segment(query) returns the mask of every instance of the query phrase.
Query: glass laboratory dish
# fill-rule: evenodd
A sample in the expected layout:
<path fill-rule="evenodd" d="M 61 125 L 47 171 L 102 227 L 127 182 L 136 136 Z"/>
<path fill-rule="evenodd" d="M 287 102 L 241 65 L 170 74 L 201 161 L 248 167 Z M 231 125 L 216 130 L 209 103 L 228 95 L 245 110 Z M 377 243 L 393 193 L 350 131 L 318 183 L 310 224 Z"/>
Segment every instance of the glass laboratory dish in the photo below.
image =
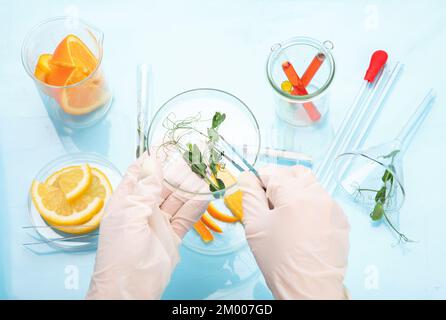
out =
<path fill-rule="evenodd" d="M 31 189 L 28 195 L 28 209 L 31 225 L 26 229 L 35 231 L 37 242 L 31 245 L 34 248 L 40 245 L 48 245 L 53 248 L 68 251 L 78 251 L 96 248 L 98 229 L 82 235 L 69 234 L 53 228 L 44 220 L 35 207 L 32 200 Z M 100 155 L 92 153 L 74 153 L 60 156 L 45 165 L 39 171 L 33 179 L 44 183 L 48 177 L 61 169 L 71 166 L 79 165 L 87 163 L 93 167 L 97 168 L 103 172 L 109 180 L 114 190 L 121 180 L 122 175 L 118 169 L 109 161 Z"/>
<path fill-rule="evenodd" d="M 45 21 L 34 27 L 28 34 L 23 43 L 21 53 L 22 64 L 34 83 L 45 107 L 55 127 L 63 132 L 70 132 L 74 129 L 89 127 L 103 118 L 111 106 L 112 100 L 112 93 L 104 76 L 102 63 L 103 53 L 103 32 L 81 20 L 73 17 L 57 17 Z M 53 53 L 60 42 L 68 35 L 75 35 L 86 45 L 95 57 L 97 61 L 96 69 L 84 79 L 74 84 L 62 86 L 51 85 L 35 77 L 35 69 L 40 55 Z"/>
<path fill-rule="evenodd" d="M 181 136 L 180 144 L 194 143 L 200 145 L 207 144 L 208 136 L 201 134 L 207 132 L 212 120 L 213 115 L 217 112 L 224 113 L 226 118 L 220 127 L 218 132 L 233 146 L 240 150 L 247 162 L 253 166 L 256 164 L 260 148 L 260 130 L 255 116 L 245 103 L 233 95 L 218 89 L 202 88 L 191 90 L 178 94 L 166 102 L 157 112 L 151 122 L 147 136 L 147 148 L 151 153 L 155 152 L 162 162 L 165 172 L 177 165 L 184 163 L 182 151 L 174 148 L 166 150 L 165 147 L 167 126 L 174 122 L 180 121 L 184 119 L 191 119 L 194 131 Z M 193 190 L 182 187 L 176 179 L 164 178 L 168 187 L 173 189 L 186 198 L 198 198 L 210 200 L 218 198 L 215 192 L 208 190 Z M 232 175 L 237 176 L 240 171 L 228 160 L 225 164 L 225 170 L 229 171 Z M 226 186 L 219 194 L 235 190 L 236 181 Z M 225 154 L 230 156 L 239 163 L 243 162 L 232 154 L 230 150 L 225 149 Z M 248 153 L 243 151 L 243 146 L 249 146 L 256 151 Z"/>
<path fill-rule="evenodd" d="M 267 79 L 273 90 L 276 98 L 275 109 L 279 118 L 288 123 L 294 126 L 308 126 L 315 125 L 323 121 L 326 117 L 329 111 L 327 94 L 331 86 L 335 73 L 335 63 L 331 52 L 333 45 L 329 40 L 322 43 L 317 40 L 306 37 L 296 37 L 283 42 L 273 45 L 266 66 Z M 303 84 L 303 91 L 298 94 L 293 94 L 289 91 L 282 90 L 282 83 L 287 80 L 283 64 L 290 62 Z M 312 72 L 307 72 L 311 69 Z"/>
<path fill-rule="evenodd" d="M 172 123 L 185 119 L 192 119 L 193 131 L 180 135 L 178 142 L 184 145 L 191 143 L 206 147 L 208 143 L 208 136 L 201 133 L 206 133 L 216 112 L 224 113 L 226 118 L 219 128 L 218 132 L 228 143 L 235 147 L 250 165 L 254 166 L 258 158 L 260 147 L 260 130 L 255 116 L 245 103 L 233 95 L 221 90 L 208 88 L 199 88 L 180 93 L 169 100 L 158 110 L 151 122 L 147 136 L 147 148 L 151 154 L 155 154 L 161 161 L 165 173 L 164 182 L 166 186 L 175 192 L 177 196 L 187 199 L 212 200 L 222 210 L 226 210 L 229 215 L 230 213 L 223 205 L 222 196 L 237 191 L 237 177 L 240 172 L 234 164 L 225 160 L 224 171 L 228 172 L 232 178 L 225 182 L 225 188 L 217 192 L 211 192 L 203 180 L 198 179 L 204 186 L 190 185 L 184 183 L 192 174 L 194 179 L 198 177 L 185 162 L 183 156 L 183 149 L 177 147 L 165 149 L 167 127 Z M 235 250 L 245 243 L 244 231 L 240 223 L 228 224 L 216 221 L 224 230 L 222 235 L 214 234 L 214 241 L 207 244 L 203 242 L 195 231 L 191 230 L 186 236 L 183 243 L 191 249 L 206 254 L 221 254 Z M 243 164 L 241 160 L 227 147 L 224 152 L 238 163 Z M 250 152 L 247 152 L 245 146 L 250 146 Z M 205 151 L 203 151 L 203 159 L 205 156 Z M 168 172 L 174 172 L 173 176 Z M 181 168 L 179 173 L 177 168 Z"/>

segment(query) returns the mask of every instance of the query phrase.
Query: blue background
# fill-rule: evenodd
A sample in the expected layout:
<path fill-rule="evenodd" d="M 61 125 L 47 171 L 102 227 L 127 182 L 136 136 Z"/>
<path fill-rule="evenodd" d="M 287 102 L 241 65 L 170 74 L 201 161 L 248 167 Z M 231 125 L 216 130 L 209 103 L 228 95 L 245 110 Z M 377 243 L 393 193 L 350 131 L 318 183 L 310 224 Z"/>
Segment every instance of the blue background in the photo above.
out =
<path fill-rule="evenodd" d="M 83 298 L 87 289 L 94 261 L 94 253 L 37 255 L 23 248 L 20 244 L 33 240 L 20 228 L 29 224 L 26 205 L 28 188 L 36 172 L 50 160 L 66 152 L 48 117 L 32 82 L 21 65 L 20 50 L 24 36 L 35 24 L 50 17 L 69 14 L 78 16 L 102 29 L 105 34 L 104 66 L 115 95 L 114 103 L 106 119 L 93 128 L 73 138 L 70 150 L 93 151 L 103 154 L 123 171 L 132 160 L 134 151 L 135 113 L 136 93 L 136 63 L 150 62 L 155 70 L 154 101 L 157 107 L 173 95 L 185 90 L 198 87 L 215 87 L 235 94 L 250 106 L 259 120 L 266 145 L 272 144 L 269 137 L 278 132 L 274 117 L 273 94 L 265 75 L 265 61 L 272 45 L 294 36 L 303 35 L 322 40 L 329 39 L 335 44 L 334 54 L 337 70 L 330 97 L 330 124 L 334 129 L 338 126 L 358 89 L 371 52 L 377 49 L 388 50 L 391 60 L 405 62 L 405 70 L 366 144 L 371 145 L 392 139 L 429 88 L 434 87 L 438 94 L 437 102 L 406 154 L 404 166 L 407 198 L 401 213 L 400 228 L 418 243 L 404 246 L 391 246 L 396 242 L 385 226 L 372 226 L 366 212 L 338 195 L 352 226 L 350 262 L 346 282 L 353 298 L 446 298 L 446 212 L 444 202 L 446 115 L 444 94 L 446 90 L 444 55 L 446 48 L 446 4 L 442 1 L 274 1 L 249 0 L 187 1 L 50 1 L 0 0 L 0 298 Z M 225 256 L 219 258 L 197 256 L 183 248 L 183 256 L 165 298 L 269 298 L 270 294 L 257 270 L 241 275 L 238 271 L 247 273 L 242 261 L 250 260 L 249 251 L 236 253 L 243 257 Z M 71 266 L 76 266 L 79 278 L 79 286 L 71 289 L 65 282 Z M 299 150 L 299 131 L 285 138 L 282 144 L 291 149 Z M 227 261 L 241 261 L 241 265 Z"/>

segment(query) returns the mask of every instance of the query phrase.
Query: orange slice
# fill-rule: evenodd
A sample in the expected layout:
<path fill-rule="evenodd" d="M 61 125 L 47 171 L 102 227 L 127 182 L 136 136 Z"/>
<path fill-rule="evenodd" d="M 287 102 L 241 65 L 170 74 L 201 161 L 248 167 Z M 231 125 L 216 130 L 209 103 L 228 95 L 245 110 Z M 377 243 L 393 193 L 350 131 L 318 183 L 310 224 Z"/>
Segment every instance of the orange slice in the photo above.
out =
<path fill-rule="evenodd" d="M 207 211 L 212 217 L 218 220 L 229 223 L 233 223 L 239 221 L 239 218 L 238 218 L 234 216 L 227 215 L 218 210 L 212 202 L 208 205 Z"/>
<path fill-rule="evenodd" d="M 104 200 L 97 197 L 83 200 L 79 199 L 75 203 L 71 204 L 66 200 L 65 195 L 62 190 L 57 187 L 34 181 L 31 188 L 32 199 L 36 208 L 41 215 L 48 223 L 60 226 L 70 226 L 84 223 L 89 220 L 103 208 Z"/>
<path fill-rule="evenodd" d="M 87 190 L 91 183 L 92 179 L 91 170 L 89 164 L 85 164 L 80 166 L 74 167 L 68 171 L 62 171 L 59 176 L 57 180 L 57 187 L 65 194 L 65 198 L 70 202 L 84 194 L 85 190 Z"/>
<path fill-rule="evenodd" d="M 233 193 L 224 197 L 224 202 L 225 204 L 232 213 L 235 216 L 240 220 L 244 219 L 243 218 L 243 214 L 242 199 L 243 194 L 242 191 L 238 190 Z"/>
<path fill-rule="evenodd" d="M 219 225 L 206 213 L 204 213 L 200 219 L 205 225 L 213 231 L 218 232 L 216 233 L 221 233 L 223 232 Z"/>
<path fill-rule="evenodd" d="M 47 82 L 47 77 L 50 73 L 51 71 L 50 60 L 52 59 L 52 55 L 50 54 L 41 54 L 39 57 L 38 62 L 37 62 L 34 74 L 36 78 L 43 82 Z"/>
<path fill-rule="evenodd" d="M 206 243 L 207 243 L 213 240 L 214 238 L 212 234 L 206 226 L 200 219 L 199 221 L 194 224 L 194 228 L 196 232 L 200 235 L 201 239 Z"/>
<path fill-rule="evenodd" d="M 79 201 L 90 201 L 95 198 L 99 198 L 103 200 L 105 204 L 111 196 L 112 192 L 112 187 L 106 175 L 99 169 L 91 167 L 92 180 L 90 185 L 76 202 Z M 104 212 L 103 208 L 89 220 L 81 224 L 72 226 L 59 226 L 53 225 L 53 227 L 66 233 L 75 234 L 84 234 L 92 231 L 98 228 L 102 219 Z M 49 177 L 44 183 L 51 186 L 57 186 L 60 177 L 70 171 L 73 171 L 80 166 L 70 166 L 58 171 Z"/>
<path fill-rule="evenodd" d="M 63 89 L 57 99 L 62 109 L 67 113 L 74 115 L 81 115 L 89 113 L 106 104 L 111 98 L 110 94 L 101 76 L 93 79 L 89 79 L 80 85 Z M 73 77 L 78 77 L 74 72 Z"/>
<path fill-rule="evenodd" d="M 86 77 L 90 74 L 96 69 L 98 62 L 96 57 L 84 43 L 81 39 L 71 33 L 62 40 L 56 48 L 54 52 L 52 60 L 52 64 L 62 67 L 68 68 L 75 67 Z"/>

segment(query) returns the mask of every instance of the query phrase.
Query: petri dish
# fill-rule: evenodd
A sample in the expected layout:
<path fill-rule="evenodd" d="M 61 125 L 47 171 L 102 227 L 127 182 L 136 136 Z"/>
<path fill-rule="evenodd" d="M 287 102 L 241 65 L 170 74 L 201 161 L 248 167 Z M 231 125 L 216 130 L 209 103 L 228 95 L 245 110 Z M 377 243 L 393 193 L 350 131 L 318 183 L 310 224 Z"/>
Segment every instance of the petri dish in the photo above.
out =
<path fill-rule="evenodd" d="M 78 251 L 91 249 L 95 249 L 97 245 L 97 239 L 98 229 L 82 235 L 78 235 L 68 234 L 51 227 L 41 216 L 33 204 L 31 193 L 29 191 L 28 198 L 28 210 L 32 228 L 43 245 L 47 245 L 56 249 L 60 249 L 66 251 Z M 52 174 L 61 169 L 70 166 L 79 165 L 87 163 L 93 167 L 97 168 L 106 174 L 114 190 L 121 180 L 122 175 L 118 169 L 109 161 L 100 155 L 93 153 L 74 153 L 60 156 L 45 165 L 36 175 L 34 179 L 38 181 L 43 182 Z"/>
<path fill-rule="evenodd" d="M 217 112 L 224 113 L 226 117 L 224 121 L 219 127 L 218 132 L 226 141 L 237 149 L 252 166 L 256 164 L 260 148 L 260 130 L 255 116 L 245 103 L 235 96 L 222 90 L 205 88 L 191 90 L 178 94 L 166 102 L 157 112 L 151 122 L 147 136 L 147 148 L 150 153 L 155 153 L 162 163 L 164 171 L 168 172 L 172 169 L 186 165 L 183 156 L 184 149 L 189 143 L 198 145 L 204 157 L 208 156 L 208 139 L 207 130 L 211 125 L 213 116 Z M 216 193 L 209 190 L 197 190 L 193 186 L 185 189 L 175 177 L 164 179 L 166 185 L 187 198 L 200 198 L 210 200 L 217 198 Z M 240 163 L 243 162 L 220 141 L 218 147 L 228 156 Z M 225 161 L 225 169 L 235 176 L 239 175 L 239 170 L 229 161 Z M 231 183 L 218 194 L 231 190 L 235 187 L 236 183 Z M 254 152 L 246 153 L 243 149 L 247 146 L 254 148 Z M 171 134 L 175 125 L 177 129 L 173 140 Z M 175 144 L 170 143 L 175 140 Z"/>
<path fill-rule="evenodd" d="M 209 201 L 214 201 L 218 208 L 231 214 L 225 207 L 221 199 L 223 195 L 228 194 L 237 190 L 237 177 L 240 173 L 239 169 L 230 161 L 224 158 L 222 162 L 225 171 L 230 173 L 231 181 L 225 181 L 225 187 L 217 192 L 212 192 L 207 184 L 200 178 L 198 183 L 185 185 L 184 181 L 191 175 L 198 177 L 184 159 L 184 151 L 188 144 L 194 144 L 198 146 L 205 160 L 210 153 L 207 133 L 216 112 L 225 113 L 225 119 L 218 129 L 218 133 L 243 156 L 248 163 L 254 167 L 258 159 L 261 141 L 259 126 L 254 114 L 243 101 L 231 94 L 221 90 L 209 88 L 199 88 L 180 93 L 167 101 L 157 112 L 152 120 L 148 130 L 147 139 L 147 148 L 150 154 L 155 154 L 161 161 L 165 175 L 164 184 L 179 196 L 188 199 L 197 199 Z M 184 238 L 183 243 L 192 250 L 205 254 L 221 254 L 230 252 L 242 246 L 246 242 L 242 225 L 240 223 L 228 224 L 216 221 L 225 231 L 221 234 L 214 233 L 214 241 L 206 244 L 193 229 Z M 216 147 L 245 168 L 242 161 L 232 150 L 222 143 L 221 138 Z M 180 128 L 173 139 L 172 129 L 173 125 Z"/>

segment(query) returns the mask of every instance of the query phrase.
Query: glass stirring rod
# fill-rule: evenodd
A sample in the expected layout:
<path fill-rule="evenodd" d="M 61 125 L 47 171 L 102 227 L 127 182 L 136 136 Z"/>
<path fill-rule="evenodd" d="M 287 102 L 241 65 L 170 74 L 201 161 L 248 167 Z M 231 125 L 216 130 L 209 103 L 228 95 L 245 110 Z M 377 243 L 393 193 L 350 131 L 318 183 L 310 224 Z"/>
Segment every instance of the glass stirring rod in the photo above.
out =
<path fill-rule="evenodd" d="M 152 75 L 151 66 L 147 64 L 139 64 L 137 67 L 137 116 L 137 142 L 136 157 L 139 158 L 144 152 L 146 148 L 146 143 L 147 139 L 146 132 L 148 122 L 151 118 L 150 109 L 150 94 L 152 94 L 150 88 L 152 81 Z"/>

